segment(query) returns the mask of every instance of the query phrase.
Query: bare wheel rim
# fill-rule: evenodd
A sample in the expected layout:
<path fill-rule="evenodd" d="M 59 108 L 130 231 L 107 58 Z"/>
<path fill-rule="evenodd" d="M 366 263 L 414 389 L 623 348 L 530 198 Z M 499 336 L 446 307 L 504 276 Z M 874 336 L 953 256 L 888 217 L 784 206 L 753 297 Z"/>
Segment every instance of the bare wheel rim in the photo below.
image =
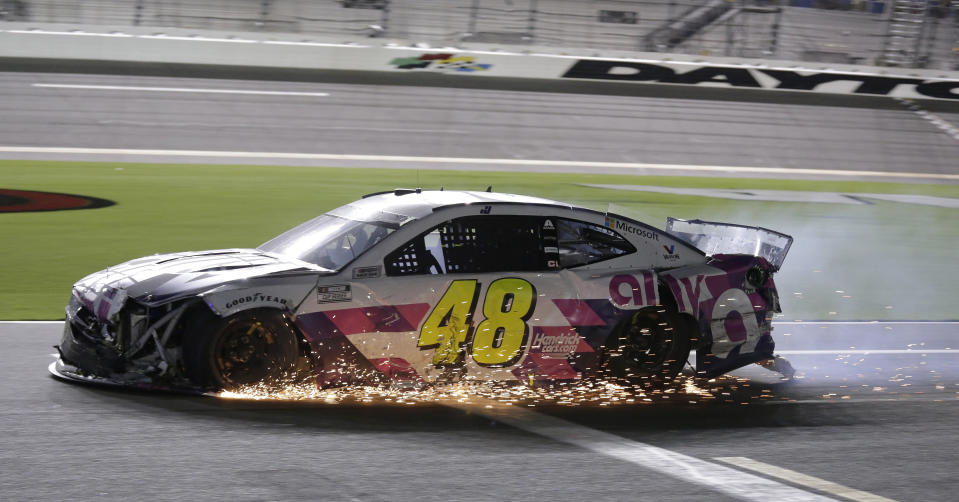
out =
<path fill-rule="evenodd" d="M 672 336 L 672 330 L 650 319 L 634 319 L 621 335 L 619 340 L 622 363 L 628 369 L 643 373 L 653 371 L 666 365 L 670 347 L 673 343 Z"/>
<path fill-rule="evenodd" d="M 233 386 L 254 384 L 277 378 L 282 370 L 277 364 L 277 360 L 283 356 L 279 337 L 283 336 L 270 326 L 254 319 L 241 322 L 229 323 L 218 338 L 212 352 L 214 369 L 224 383 Z"/>

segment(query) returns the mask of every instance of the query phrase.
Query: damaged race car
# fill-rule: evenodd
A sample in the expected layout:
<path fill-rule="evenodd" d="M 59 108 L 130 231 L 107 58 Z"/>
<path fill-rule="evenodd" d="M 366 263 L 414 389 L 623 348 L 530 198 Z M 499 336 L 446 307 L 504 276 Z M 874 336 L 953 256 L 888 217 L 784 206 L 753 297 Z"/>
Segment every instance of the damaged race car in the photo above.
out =
<path fill-rule="evenodd" d="M 652 389 L 671 384 L 687 363 L 691 350 L 696 350 L 695 373 L 707 378 L 774 357 L 770 322 L 781 307 L 772 277 L 787 254 L 793 238 L 764 228 L 670 218 L 664 231 L 623 216 L 533 197 L 498 193 L 401 189 L 367 196 L 311 220 L 254 249 L 232 249 L 155 255 L 136 259 L 90 275 L 74 284 L 58 358 L 49 368 L 54 375 L 68 380 L 202 393 L 241 389 L 250 385 L 278 385 L 305 378 L 319 387 L 377 382 L 423 385 L 454 381 L 512 381 L 535 384 L 600 377 Z"/>

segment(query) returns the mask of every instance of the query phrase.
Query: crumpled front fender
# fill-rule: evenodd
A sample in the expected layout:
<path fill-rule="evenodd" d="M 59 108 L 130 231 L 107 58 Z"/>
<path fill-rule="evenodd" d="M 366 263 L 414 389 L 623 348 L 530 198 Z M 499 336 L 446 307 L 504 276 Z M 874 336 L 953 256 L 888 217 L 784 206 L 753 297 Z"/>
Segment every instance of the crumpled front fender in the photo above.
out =
<path fill-rule="evenodd" d="M 199 295 L 214 313 L 221 317 L 228 317 L 242 311 L 259 308 L 269 308 L 276 309 L 286 312 L 295 312 L 300 305 L 315 286 L 317 278 L 315 274 L 293 276 L 256 278 L 222 285 Z"/>

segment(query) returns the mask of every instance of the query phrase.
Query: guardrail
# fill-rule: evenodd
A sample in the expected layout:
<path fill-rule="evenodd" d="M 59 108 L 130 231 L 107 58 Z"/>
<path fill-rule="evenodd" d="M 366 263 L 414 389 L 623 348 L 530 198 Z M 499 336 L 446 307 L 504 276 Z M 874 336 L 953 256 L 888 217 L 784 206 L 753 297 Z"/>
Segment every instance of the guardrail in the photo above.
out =
<path fill-rule="evenodd" d="M 402 73 L 442 75 L 447 83 L 457 79 L 521 79 L 543 83 L 544 90 L 552 83 L 578 81 L 582 82 L 734 88 L 752 91 L 779 91 L 944 100 L 959 100 L 959 73 L 926 70 L 894 71 L 890 69 L 831 65 L 825 66 L 767 63 L 755 64 L 748 61 L 717 58 L 665 59 L 654 53 L 632 58 L 602 58 L 521 51 L 444 48 L 431 48 L 422 44 L 412 47 L 386 41 L 382 45 L 330 42 L 278 36 L 260 37 L 255 34 L 224 36 L 217 32 L 130 29 L 82 30 L 49 25 L 38 27 L 0 30 L 0 69 L 18 60 L 38 64 L 44 61 L 111 62 L 120 64 L 201 65 L 209 67 L 254 68 L 276 68 L 318 72 L 341 71 L 376 73 L 386 81 Z"/>

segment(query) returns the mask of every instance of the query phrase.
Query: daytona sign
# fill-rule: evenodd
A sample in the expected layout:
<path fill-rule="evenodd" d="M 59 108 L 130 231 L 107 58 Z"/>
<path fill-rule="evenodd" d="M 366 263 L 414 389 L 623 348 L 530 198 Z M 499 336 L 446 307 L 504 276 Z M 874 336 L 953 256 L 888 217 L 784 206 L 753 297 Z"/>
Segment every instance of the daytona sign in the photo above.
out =
<path fill-rule="evenodd" d="M 798 71 L 779 69 L 679 64 L 658 64 L 632 61 L 584 60 L 578 61 L 563 74 L 562 78 L 605 80 L 730 87 L 737 88 L 782 90 L 939 99 L 959 99 L 959 80 L 941 80 L 853 73 Z"/>

